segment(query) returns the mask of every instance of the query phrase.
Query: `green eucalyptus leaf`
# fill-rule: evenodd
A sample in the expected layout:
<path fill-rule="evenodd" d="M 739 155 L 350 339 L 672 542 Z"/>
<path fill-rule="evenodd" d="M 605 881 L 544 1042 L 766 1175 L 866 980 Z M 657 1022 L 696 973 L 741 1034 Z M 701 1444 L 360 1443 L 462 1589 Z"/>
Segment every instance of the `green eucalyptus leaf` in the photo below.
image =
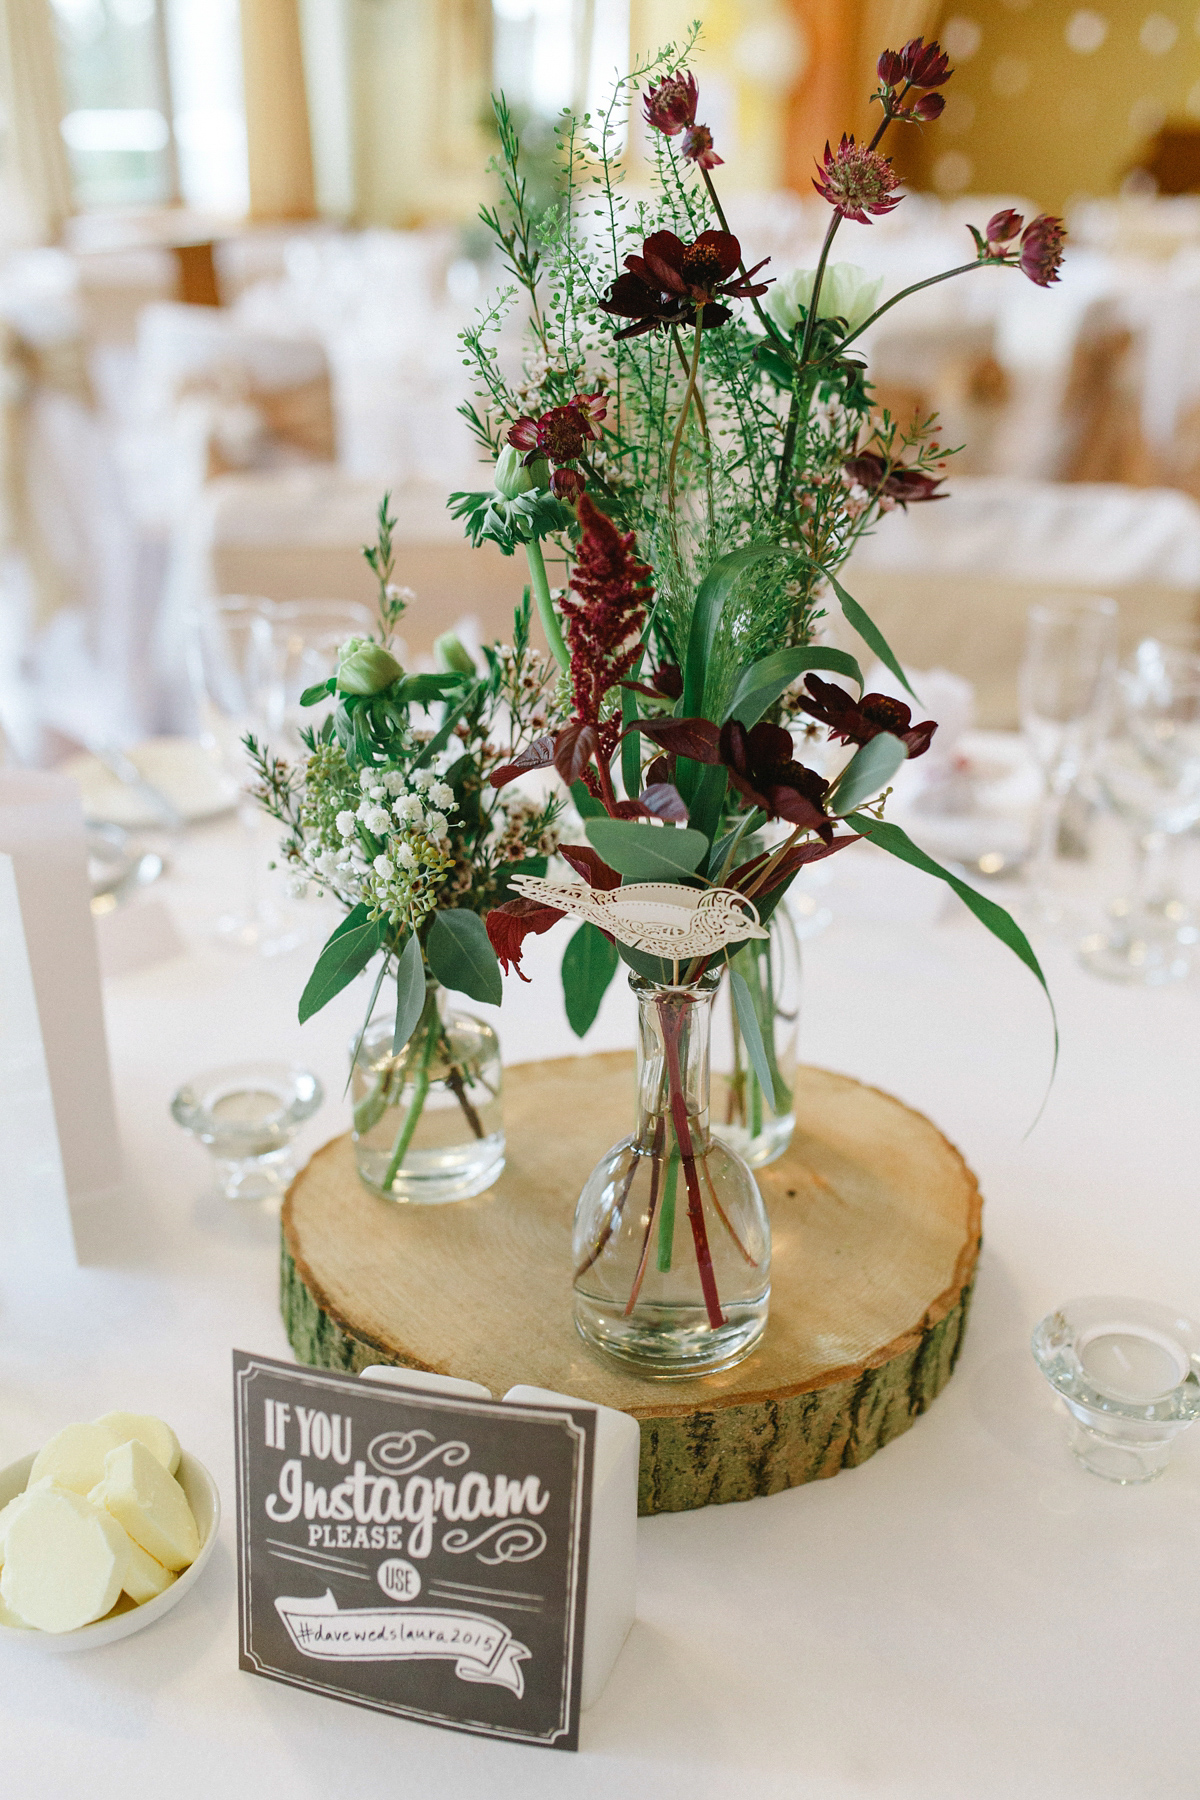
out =
<path fill-rule="evenodd" d="M 659 827 L 603 817 L 586 820 L 586 837 L 610 868 L 633 880 L 673 882 L 693 873 L 709 850 L 709 838 L 698 830 L 668 826 Z"/>
<path fill-rule="evenodd" d="M 320 954 L 303 992 L 299 1005 L 299 1021 L 301 1025 L 319 1011 L 363 970 L 384 941 L 387 930 L 387 919 L 369 919 L 366 906 L 360 903 L 331 935 Z"/>
<path fill-rule="evenodd" d="M 761 659 L 742 673 L 724 715 L 725 719 L 736 717 L 748 729 L 760 720 L 768 709 L 801 674 L 810 669 L 825 669 L 848 676 L 862 688 L 863 676 L 857 660 L 848 653 L 836 649 L 813 646 L 778 650 Z"/>
<path fill-rule="evenodd" d="M 619 957 L 634 973 L 661 984 L 670 984 L 676 977 L 675 964 L 618 943 L 617 948 Z"/>
<path fill-rule="evenodd" d="M 398 961 L 396 982 L 397 990 L 397 1004 L 393 1038 L 393 1054 L 399 1054 L 415 1029 L 423 1011 L 426 995 L 425 971 L 420 943 L 415 933 L 410 933 Z"/>
<path fill-rule="evenodd" d="M 616 945 L 594 924 L 587 920 L 571 937 L 564 952 L 561 968 L 565 1007 L 571 1028 L 579 1038 L 584 1037 L 594 1022 L 604 996 L 620 963 Z"/>
<path fill-rule="evenodd" d="M 476 913 L 464 909 L 437 910 L 427 939 L 425 949 L 430 971 L 443 987 L 464 993 L 478 1002 L 499 1005 L 504 997 L 500 967 L 483 922 Z"/>
<path fill-rule="evenodd" d="M 834 590 L 846 620 L 874 653 L 896 677 L 916 701 L 917 697 L 894 653 L 881 632 L 860 604 L 852 598 L 827 569 L 821 569 Z"/>
<path fill-rule="evenodd" d="M 863 745 L 850 760 L 826 798 L 826 806 L 831 812 L 845 816 L 884 789 L 907 758 L 907 747 L 899 738 L 883 731 Z"/>

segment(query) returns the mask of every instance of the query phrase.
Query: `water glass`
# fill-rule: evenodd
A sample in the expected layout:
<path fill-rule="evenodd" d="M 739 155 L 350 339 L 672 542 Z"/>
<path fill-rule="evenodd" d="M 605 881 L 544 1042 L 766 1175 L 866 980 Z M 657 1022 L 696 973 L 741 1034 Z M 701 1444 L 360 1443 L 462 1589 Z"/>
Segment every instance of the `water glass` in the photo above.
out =
<path fill-rule="evenodd" d="M 1046 924 L 1060 922 L 1063 912 L 1053 890 L 1054 865 L 1064 804 L 1072 787 L 1088 765 L 1106 719 L 1117 656 L 1117 602 L 1107 597 L 1078 595 L 1050 597 L 1029 609 L 1024 654 L 1018 677 L 1019 716 L 1026 740 L 1042 775 L 1044 790 L 1034 850 L 1027 872 L 1036 915 Z"/>
<path fill-rule="evenodd" d="M 319 728 L 333 701 L 304 709 L 300 703 L 304 691 L 324 681 L 336 671 L 339 647 L 350 637 L 369 635 L 377 622 L 370 608 L 358 602 L 334 599 L 302 599 L 273 605 L 267 617 L 270 637 L 270 667 L 266 697 L 268 734 L 271 747 L 288 758 L 304 753 L 300 732 L 306 727 Z"/>
<path fill-rule="evenodd" d="M 261 879 L 269 853 L 260 810 L 245 791 L 251 772 L 242 740 L 249 731 L 261 740 L 269 729 L 274 660 L 271 623 L 274 603 L 262 597 L 224 596 L 199 602 L 188 621 L 188 667 L 200 721 L 202 742 L 239 796 L 239 812 L 245 844 L 245 891 L 240 905 L 222 913 L 215 925 L 216 936 L 225 946 L 270 955 L 282 953 L 302 941 L 303 934 L 287 924 Z"/>
<path fill-rule="evenodd" d="M 1200 820 L 1200 655 L 1153 638 L 1143 642 L 1118 677 L 1118 710 L 1113 730 L 1096 756 L 1095 773 L 1101 797 L 1130 830 L 1135 868 L 1132 894 L 1111 903 L 1109 929 L 1087 936 L 1080 947 L 1081 960 L 1092 972 L 1120 981 L 1156 986 L 1185 977 L 1189 972 L 1192 948 L 1176 897 L 1162 893 L 1170 848 Z"/>

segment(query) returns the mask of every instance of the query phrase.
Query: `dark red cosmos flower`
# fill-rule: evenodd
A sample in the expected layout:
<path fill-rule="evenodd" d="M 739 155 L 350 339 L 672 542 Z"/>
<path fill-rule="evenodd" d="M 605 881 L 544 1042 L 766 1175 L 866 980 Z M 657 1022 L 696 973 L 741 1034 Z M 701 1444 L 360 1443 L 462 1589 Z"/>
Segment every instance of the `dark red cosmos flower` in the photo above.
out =
<path fill-rule="evenodd" d="M 779 817 L 818 833 L 824 839 L 831 840 L 833 828 L 822 804 L 829 784 L 813 771 L 794 761 L 792 739 L 784 728 L 762 721 L 748 731 L 738 720 L 731 720 L 721 727 L 701 717 L 681 719 L 637 721 L 637 729 L 670 754 L 712 765 L 725 764 L 734 787 L 772 819 Z"/>
<path fill-rule="evenodd" d="M 644 116 L 647 123 L 667 136 L 674 136 L 682 130 L 694 125 L 698 100 L 698 88 L 695 78 L 690 72 L 679 70 L 662 78 L 644 97 Z"/>
<path fill-rule="evenodd" d="M 785 728 L 763 721 L 749 731 L 735 718 L 721 727 L 718 759 L 726 765 L 732 785 L 771 819 L 781 817 L 795 826 L 814 831 L 827 843 L 833 840 L 833 827 L 823 803 L 830 784 L 814 771 L 794 761 L 792 738 Z"/>
<path fill-rule="evenodd" d="M 770 259 L 763 259 L 744 275 L 732 280 L 741 262 L 740 243 L 732 234 L 707 230 L 688 245 L 665 229 L 644 240 L 642 254 L 625 257 L 626 273 L 616 279 L 599 308 L 611 315 L 632 319 L 634 323 L 615 334 L 617 338 L 627 338 L 678 323 L 689 323 L 698 317 L 705 329 L 720 326 L 732 316 L 729 308 L 718 303 L 718 298 L 747 298 L 765 293 L 767 283 L 753 284 L 751 279 Z"/>
<path fill-rule="evenodd" d="M 870 223 L 869 215 L 883 215 L 894 209 L 902 196 L 895 191 L 899 181 L 888 158 L 867 146 L 858 145 L 853 136 L 843 134 L 838 150 L 834 152 L 827 141 L 823 163 L 817 163 L 818 177 L 813 183 L 817 191 L 845 218 L 864 224 Z"/>
<path fill-rule="evenodd" d="M 875 452 L 863 452 L 845 461 L 842 468 L 850 482 L 861 487 L 873 496 L 884 496 L 904 508 L 913 503 L 949 498 L 948 494 L 938 491 L 943 478 L 898 465 L 889 466 L 885 458 Z"/>
<path fill-rule="evenodd" d="M 800 696 L 800 705 L 805 712 L 827 725 L 833 738 L 860 746 L 886 731 L 905 743 L 910 760 L 925 753 L 938 726 L 930 719 L 913 727 L 911 710 L 905 703 L 883 694 L 867 693 L 856 702 L 848 691 L 815 675 L 805 677 L 806 693 Z"/>
<path fill-rule="evenodd" d="M 1048 215 L 1040 215 L 1025 229 L 1020 242 L 1020 268 L 1035 285 L 1046 287 L 1057 281 L 1064 256 L 1062 247 L 1066 237 L 1066 229 L 1062 219 Z"/>

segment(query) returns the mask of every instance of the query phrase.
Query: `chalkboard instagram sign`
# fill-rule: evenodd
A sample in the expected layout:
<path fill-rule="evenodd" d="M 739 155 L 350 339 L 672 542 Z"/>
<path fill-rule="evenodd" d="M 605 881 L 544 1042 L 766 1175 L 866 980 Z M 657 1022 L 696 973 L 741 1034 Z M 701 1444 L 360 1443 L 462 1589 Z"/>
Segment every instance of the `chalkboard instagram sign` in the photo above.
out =
<path fill-rule="evenodd" d="M 372 1383 L 234 1352 L 239 1580 L 240 1665 L 243 1669 L 338 1699 L 460 1730 L 563 1749 L 577 1749 L 595 1413 L 587 1407 L 533 1406 L 448 1397 Z"/>

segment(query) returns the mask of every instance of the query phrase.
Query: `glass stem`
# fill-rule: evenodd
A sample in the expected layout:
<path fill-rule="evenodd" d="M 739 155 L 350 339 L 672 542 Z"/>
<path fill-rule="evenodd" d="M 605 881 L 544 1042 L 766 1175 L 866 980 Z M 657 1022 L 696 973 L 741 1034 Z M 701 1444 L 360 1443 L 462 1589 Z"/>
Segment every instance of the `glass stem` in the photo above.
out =
<path fill-rule="evenodd" d="M 688 1117 L 679 1050 L 679 1041 L 684 1018 L 684 1008 L 664 995 L 658 1002 L 667 1071 L 668 1094 L 674 1130 L 688 1193 L 688 1210 L 707 1316 L 712 1330 L 720 1329 L 724 1324 L 704 1217 L 699 1177 Z"/>
<path fill-rule="evenodd" d="M 388 1167 L 382 1183 L 384 1190 L 390 1189 L 403 1162 L 422 1114 L 430 1083 L 430 1067 L 439 1032 L 436 989 L 429 989 L 417 1030 L 425 1033 L 411 1100 Z"/>

